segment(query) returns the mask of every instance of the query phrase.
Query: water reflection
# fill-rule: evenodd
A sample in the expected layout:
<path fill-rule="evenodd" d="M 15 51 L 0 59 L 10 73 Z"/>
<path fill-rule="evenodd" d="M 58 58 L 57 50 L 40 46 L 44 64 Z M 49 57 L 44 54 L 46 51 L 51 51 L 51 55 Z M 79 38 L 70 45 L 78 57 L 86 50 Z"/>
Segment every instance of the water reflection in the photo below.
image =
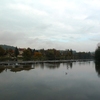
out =
<path fill-rule="evenodd" d="M 0 67 L 0 73 L 1 73 L 6 69 L 4 67 Z"/>
<path fill-rule="evenodd" d="M 95 69 L 98 74 L 99 78 L 100 76 L 100 62 L 95 62 Z"/>
<path fill-rule="evenodd" d="M 67 64 L 66 62 L 67 68 L 67 69 L 71 68 L 72 70 L 73 64 L 72 62 L 68 62 Z"/>
<path fill-rule="evenodd" d="M 32 63 L 32 65 L 31 65 L 23 65 L 15 66 L 17 65 L 5 66 L 0 66 L 0 73 L 2 73 L 4 71 L 10 70 L 12 72 L 16 72 L 25 71 L 23 70 L 28 71 L 35 68 Z"/>
<path fill-rule="evenodd" d="M 90 64 L 90 61 L 80 61 L 78 62 L 79 64 L 80 65 Z"/>
<path fill-rule="evenodd" d="M 81 64 L 79 64 L 79 62 L 70 62 L 66 63 L 44 63 L 38 64 L 40 63 L 29 65 L 11 66 L 0 66 L 0 75 L 0 100 L 100 100 L 100 81 L 96 74 L 95 70 L 93 66 L 95 66 L 96 69 L 99 73 L 100 75 L 100 71 L 97 64 L 96 63 L 96 67 L 93 62 L 89 62 L 91 63 L 89 65 L 88 62 L 81 62 Z M 2 72 L 6 71 L 7 70 L 11 70 L 9 71 L 16 72 L 22 71 L 24 72 L 16 73 L 12 73 L 8 71 L 5 73 Z M 27 71 L 22 70 L 27 70 L 30 71 L 27 73 Z M 67 70 L 66 68 L 70 69 L 72 70 Z M 32 70 L 33 68 L 35 68 L 35 70 Z M 19 68 L 20 70 L 18 70 Z M 80 66 L 81 65 L 81 68 Z M 51 70 L 52 69 L 54 70 Z"/>
<path fill-rule="evenodd" d="M 0 73 L 4 72 L 5 71 L 10 70 L 12 72 L 19 72 L 24 70 L 28 71 L 32 69 L 39 68 L 43 69 L 46 68 L 53 69 L 57 69 L 61 67 L 61 64 L 63 64 L 63 66 L 66 66 L 67 70 L 70 69 L 74 68 L 73 67 L 73 65 L 75 65 L 77 63 L 80 65 L 84 65 L 83 66 L 86 64 L 90 64 L 90 61 L 80 61 L 82 62 L 72 62 L 62 63 L 58 62 L 46 63 L 40 63 L 30 64 L 20 65 L 16 64 L 9 66 L 10 65 L 6 66 L 0 66 Z M 96 70 L 98 70 L 99 69 L 97 64 L 96 66 Z M 100 75 L 100 72 L 99 73 Z"/>
<path fill-rule="evenodd" d="M 46 63 L 46 67 L 50 69 L 60 68 L 58 67 L 60 67 L 60 63 Z"/>
<path fill-rule="evenodd" d="M 40 65 L 43 70 L 45 65 L 44 64 L 44 63 L 41 63 Z"/>

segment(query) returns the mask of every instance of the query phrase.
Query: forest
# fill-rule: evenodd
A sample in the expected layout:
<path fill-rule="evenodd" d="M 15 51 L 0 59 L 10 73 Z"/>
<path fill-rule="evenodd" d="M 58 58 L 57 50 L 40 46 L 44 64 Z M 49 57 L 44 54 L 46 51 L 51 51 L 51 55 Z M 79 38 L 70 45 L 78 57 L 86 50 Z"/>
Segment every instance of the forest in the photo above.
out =
<path fill-rule="evenodd" d="M 62 50 L 50 49 L 46 49 L 48 50 L 42 49 L 38 50 L 29 48 L 20 48 L 9 46 L 9 47 L 5 45 L 6 46 L 2 46 L 1 44 L 0 49 L 0 61 L 15 60 L 64 60 L 79 59 L 93 59 L 94 57 L 94 53 L 88 52 L 75 52 L 77 51 L 70 49 Z M 96 53 L 98 53 L 98 50 L 96 50 Z"/>

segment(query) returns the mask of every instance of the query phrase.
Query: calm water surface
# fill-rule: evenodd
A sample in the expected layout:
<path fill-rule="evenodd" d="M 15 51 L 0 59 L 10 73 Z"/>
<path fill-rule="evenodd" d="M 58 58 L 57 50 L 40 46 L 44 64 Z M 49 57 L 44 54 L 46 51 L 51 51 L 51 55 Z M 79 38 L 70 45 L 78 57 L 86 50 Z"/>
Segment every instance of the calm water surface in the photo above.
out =
<path fill-rule="evenodd" d="M 99 76 L 100 72 L 100 68 L 98 68 L 93 61 L 86 61 L 88 62 L 83 62 L 57 63 L 48 63 L 38 64 L 28 65 L 23 68 L 23 66 L 19 67 L 21 68 L 15 68 L 13 65 L 12 68 L 2 68 L 4 67 L 0 66 L 0 100 L 100 100 L 100 78 Z"/>

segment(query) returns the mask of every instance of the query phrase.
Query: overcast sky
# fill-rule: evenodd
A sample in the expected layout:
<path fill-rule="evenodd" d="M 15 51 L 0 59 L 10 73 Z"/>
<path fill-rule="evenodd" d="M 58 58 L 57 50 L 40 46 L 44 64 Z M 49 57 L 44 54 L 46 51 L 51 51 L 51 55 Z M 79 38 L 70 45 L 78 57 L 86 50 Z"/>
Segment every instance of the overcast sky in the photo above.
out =
<path fill-rule="evenodd" d="M 72 49 L 78 51 L 93 51 L 95 50 L 97 45 L 100 41 L 100 0 L 1 0 L 0 3 L 0 44 L 5 44 L 19 47 L 23 47 L 27 48 L 28 47 L 38 49 L 40 49 L 45 48 L 43 49 L 53 48 L 63 50 L 68 49 Z"/>

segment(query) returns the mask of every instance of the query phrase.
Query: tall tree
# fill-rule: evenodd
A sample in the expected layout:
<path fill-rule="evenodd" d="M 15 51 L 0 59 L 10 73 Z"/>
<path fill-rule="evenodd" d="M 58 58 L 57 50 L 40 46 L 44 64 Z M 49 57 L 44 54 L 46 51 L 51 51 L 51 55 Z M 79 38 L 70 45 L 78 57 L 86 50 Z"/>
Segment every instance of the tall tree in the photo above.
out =
<path fill-rule="evenodd" d="M 25 51 L 24 49 L 23 56 L 24 60 L 31 60 L 32 56 L 30 49 L 26 49 Z"/>
<path fill-rule="evenodd" d="M 96 61 L 100 61 L 100 47 L 98 47 L 95 51 L 95 59 Z"/>
<path fill-rule="evenodd" d="M 0 56 L 4 56 L 5 52 L 5 51 L 0 45 Z"/>
<path fill-rule="evenodd" d="M 19 55 L 19 51 L 17 47 L 16 47 L 14 51 L 15 58 L 16 57 Z"/>
<path fill-rule="evenodd" d="M 55 60 L 55 56 L 54 51 L 53 49 L 48 49 L 46 52 L 46 56 L 47 60 Z"/>

